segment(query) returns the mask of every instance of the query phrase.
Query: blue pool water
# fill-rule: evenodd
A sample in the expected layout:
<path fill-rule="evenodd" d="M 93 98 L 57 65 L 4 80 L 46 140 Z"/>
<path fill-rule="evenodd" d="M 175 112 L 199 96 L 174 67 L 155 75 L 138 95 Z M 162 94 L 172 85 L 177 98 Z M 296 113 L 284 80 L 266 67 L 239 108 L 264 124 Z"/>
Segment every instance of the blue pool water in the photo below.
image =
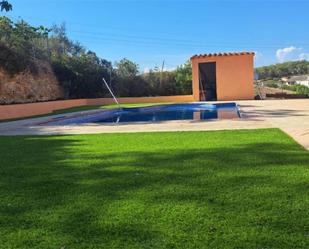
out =
<path fill-rule="evenodd" d="M 158 122 L 176 120 L 197 120 L 195 121 L 214 119 L 231 119 L 240 117 L 239 111 L 237 105 L 233 103 L 211 104 L 193 103 L 188 104 L 174 104 L 160 105 L 144 107 L 126 108 L 106 110 L 98 111 L 86 114 L 80 114 L 69 118 L 64 117 L 47 123 L 49 125 L 64 125 L 88 123 L 117 123 L 152 122 Z"/>

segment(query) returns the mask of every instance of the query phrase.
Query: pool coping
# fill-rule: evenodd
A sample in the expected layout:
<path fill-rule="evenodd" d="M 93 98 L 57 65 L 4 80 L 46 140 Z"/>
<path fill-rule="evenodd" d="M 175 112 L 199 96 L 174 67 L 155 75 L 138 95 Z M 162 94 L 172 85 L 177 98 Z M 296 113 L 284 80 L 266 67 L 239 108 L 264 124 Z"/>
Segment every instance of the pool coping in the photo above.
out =
<path fill-rule="evenodd" d="M 238 117 L 227 118 L 225 119 L 238 119 L 242 118 L 241 112 L 239 107 L 236 102 L 213 103 L 194 102 L 190 103 L 181 103 L 165 104 L 146 106 L 136 107 L 132 107 L 116 108 L 95 110 L 89 111 L 85 111 L 77 113 L 72 113 L 72 115 L 66 115 L 58 116 L 54 117 L 50 116 L 50 119 L 40 122 L 34 124 L 34 125 L 61 126 L 84 125 L 96 124 L 107 125 L 124 125 L 145 124 L 160 123 L 178 121 L 180 122 L 185 121 L 198 122 L 213 121 L 220 120 L 225 118 L 216 118 L 198 119 L 185 119 L 150 121 L 118 122 L 100 122 L 96 121 L 90 122 L 84 122 L 67 124 L 55 123 L 56 122 L 60 122 L 64 121 L 68 119 L 77 118 L 81 116 L 87 117 L 91 118 L 91 115 L 101 114 L 104 119 L 104 113 L 108 113 L 115 114 L 115 112 L 123 110 L 138 109 L 138 113 L 145 111 L 146 114 L 148 111 L 152 111 L 164 107 L 184 105 L 188 104 L 192 104 L 209 105 L 210 107 L 215 106 L 226 105 L 230 104 L 236 109 L 236 113 Z"/>
<path fill-rule="evenodd" d="M 309 99 L 300 99 L 296 100 L 263 100 L 235 101 L 239 106 L 242 117 L 242 119 L 194 121 L 166 121 L 158 123 L 109 125 L 103 124 L 90 125 L 64 126 L 55 127 L 49 126 L 39 126 L 34 124 L 63 116 L 79 115 L 85 113 L 97 112 L 99 110 L 90 110 L 72 113 L 55 115 L 44 117 L 0 123 L 0 135 L 6 136 L 17 135 L 55 135 L 78 134 L 113 133 L 144 132 L 169 131 L 197 131 L 220 130 L 249 129 L 272 128 L 279 128 L 285 132 L 306 148 L 309 149 Z M 230 101 L 210 102 L 213 103 L 225 103 Z M 199 103 L 210 103 L 208 102 L 196 102 Z"/>

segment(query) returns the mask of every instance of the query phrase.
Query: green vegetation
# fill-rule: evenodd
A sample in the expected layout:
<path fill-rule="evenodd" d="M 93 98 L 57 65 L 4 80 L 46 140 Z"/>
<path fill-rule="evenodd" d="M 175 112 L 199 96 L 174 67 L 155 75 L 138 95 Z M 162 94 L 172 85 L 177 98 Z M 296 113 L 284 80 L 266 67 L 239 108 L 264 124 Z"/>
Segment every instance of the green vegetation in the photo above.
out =
<path fill-rule="evenodd" d="M 46 56 L 43 46 L 44 46 L 49 30 L 42 26 L 38 27 L 32 27 L 22 20 L 15 23 L 8 18 L 2 16 L 0 19 L 0 66 L 8 72 L 12 74 L 17 73 L 26 69 L 26 68 L 34 72 L 35 70 L 33 60 L 33 58 L 44 59 Z"/>
<path fill-rule="evenodd" d="M 269 87 L 273 88 L 277 88 L 281 86 L 283 84 L 277 80 L 265 80 L 264 82 L 263 80 L 263 85 Z"/>
<path fill-rule="evenodd" d="M 127 59 L 123 59 L 115 63 L 115 66 L 110 62 L 97 56 L 94 52 L 86 49 L 80 44 L 69 39 L 66 33 L 66 28 L 64 24 L 47 28 L 42 26 L 34 27 L 22 20 L 15 22 L 6 17 L 2 16 L 0 19 L 0 67 L 13 75 L 22 71 L 28 70 L 35 74 L 37 70 L 36 65 L 42 60 L 50 63 L 56 76 L 64 89 L 66 99 L 81 98 L 92 98 L 109 96 L 109 92 L 104 85 L 102 80 L 103 76 L 111 85 L 116 95 L 122 97 L 150 96 L 169 95 L 182 95 L 191 93 L 191 82 L 192 72 L 190 63 L 188 62 L 174 70 L 170 72 L 164 70 L 163 72 L 156 68 L 147 73 L 140 73 L 138 64 Z"/>
<path fill-rule="evenodd" d="M 0 1 L 0 9 L 1 11 L 5 11 L 7 12 L 12 10 L 12 6 L 8 1 L 4 0 Z"/>
<path fill-rule="evenodd" d="M 56 75 L 65 91 L 66 98 L 73 98 L 96 97 L 107 95 L 107 91 L 102 84 L 102 77 L 108 77 L 108 71 L 111 67 L 111 63 L 96 56 L 96 54 L 83 48 L 80 44 L 69 40 L 66 34 L 65 25 L 55 26 L 50 29 L 41 26 L 37 27 L 33 27 L 23 20 L 12 22 L 8 17 L 0 17 L 0 66 L 13 75 L 25 70 L 29 70 L 35 74 L 36 72 L 35 60 L 39 65 L 40 60 L 48 61 L 52 66 Z"/>
<path fill-rule="evenodd" d="M 0 167 L 0 213 L 0 228 L 1 248 L 109 248 L 240 248 L 304 249 L 308 247 L 309 165 L 309 153 L 276 128 L 267 130 L 254 130 L 202 132 L 148 133 L 63 136 L 36 136 L 0 137 L 1 162 Z"/>
<path fill-rule="evenodd" d="M 296 75 L 309 74 L 309 62 L 304 60 L 302 61 L 294 61 L 276 64 L 257 68 L 256 71 L 259 76 L 259 79 L 270 79 L 279 78 L 283 77 Z"/>
<path fill-rule="evenodd" d="M 293 85 L 289 86 L 287 85 L 283 85 L 283 89 L 294 91 L 299 94 L 302 94 L 307 96 L 308 98 L 309 96 L 309 88 L 307 86 L 301 85 Z"/>

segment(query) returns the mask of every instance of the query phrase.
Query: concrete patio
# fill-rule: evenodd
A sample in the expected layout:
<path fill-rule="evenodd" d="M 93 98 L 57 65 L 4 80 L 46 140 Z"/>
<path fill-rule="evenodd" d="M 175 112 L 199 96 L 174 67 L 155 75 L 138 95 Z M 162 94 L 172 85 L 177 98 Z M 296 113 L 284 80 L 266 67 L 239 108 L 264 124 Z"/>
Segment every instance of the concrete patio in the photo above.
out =
<path fill-rule="evenodd" d="M 174 121 L 155 123 L 110 125 L 94 124 L 90 124 L 63 126 L 57 126 L 37 125 L 40 123 L 45 122 L 61 115 L 3 123 L 0 124 L 0 135 L 43 135 L 76 134 L 105 133 L 128 132 L 144 132 L 167 131 L 190 131 L 213 130 L 248 129 L 271 128 L 279 128 L 296 140 L 296 141 L 309 150 L 309 100 L 305 99 L 298 100 L 278 100 L 236 101 L 240 107 L 242 119 L 223 120 L 203 121 Z M 65 116 L 76 115 L 76 114 L 65 114 Z"/>

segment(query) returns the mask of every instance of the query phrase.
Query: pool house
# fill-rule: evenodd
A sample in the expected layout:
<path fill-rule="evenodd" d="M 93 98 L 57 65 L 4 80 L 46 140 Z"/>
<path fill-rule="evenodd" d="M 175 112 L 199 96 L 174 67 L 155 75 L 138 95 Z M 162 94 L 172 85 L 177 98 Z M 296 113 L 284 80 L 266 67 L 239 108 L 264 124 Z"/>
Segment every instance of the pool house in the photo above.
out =
<path fill-rule="evenodd" d="M 254 99 L 254 52 L 235 52 L 233 53 L 220 53 L 197 55 L 191 56 L 192 70 L 192 79 L 193 97 L 195 101 L 209 101 L 240 100 L 247 100 Z"/>

